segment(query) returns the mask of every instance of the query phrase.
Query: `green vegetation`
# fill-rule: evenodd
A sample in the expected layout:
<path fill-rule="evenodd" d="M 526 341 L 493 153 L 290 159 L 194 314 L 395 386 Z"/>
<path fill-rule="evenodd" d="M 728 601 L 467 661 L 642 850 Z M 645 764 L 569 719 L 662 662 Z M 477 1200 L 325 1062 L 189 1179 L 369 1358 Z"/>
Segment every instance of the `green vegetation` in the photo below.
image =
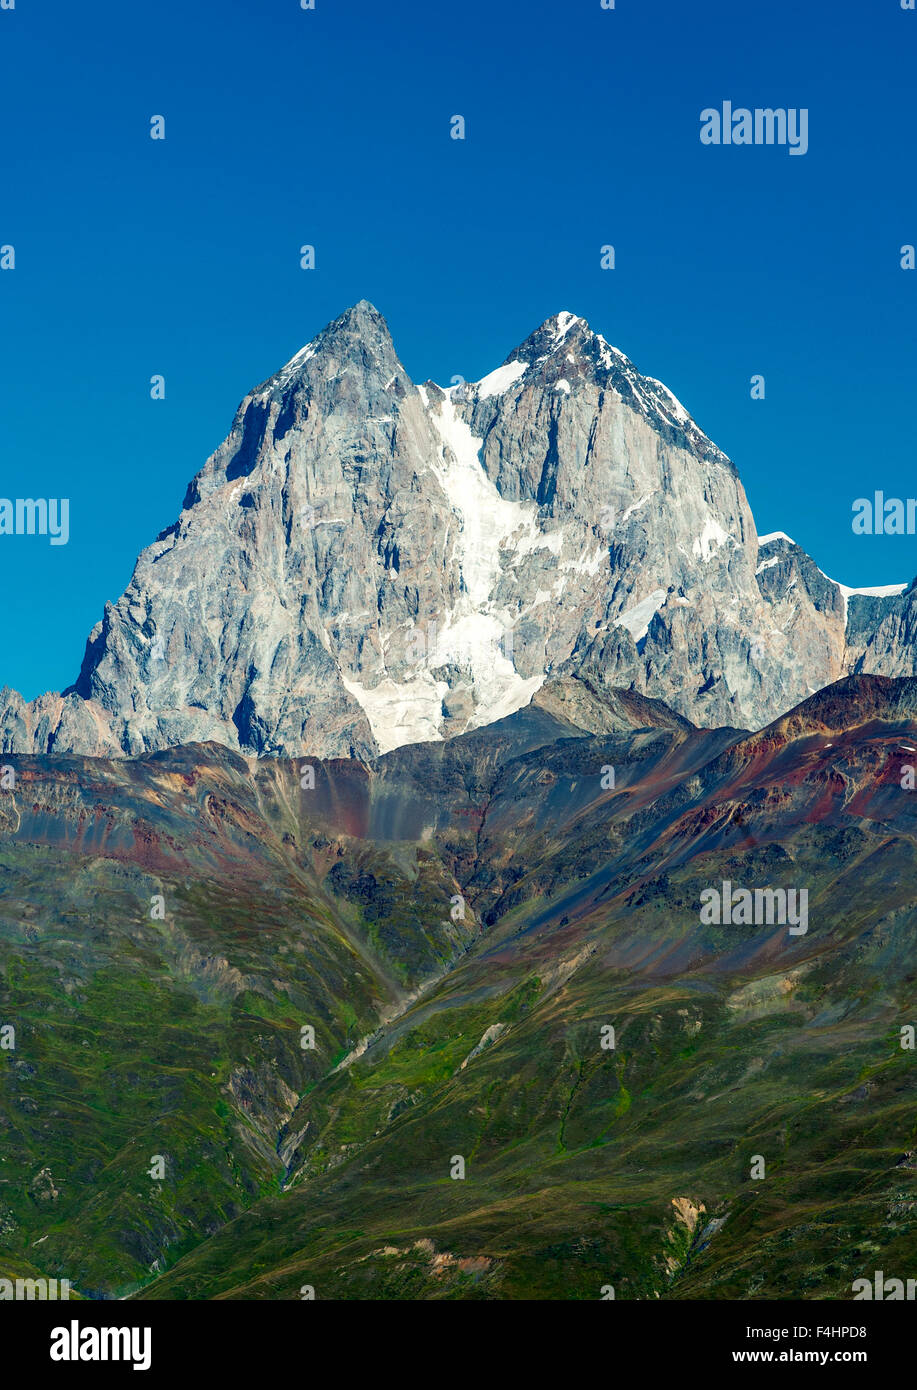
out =
<path fill-rule="evenodd" d="M 860 799 L 828 805 L 834 767 L 802 739 L 762 773 L 757 750 L 715 758 L 723 737 L 674 732 L 575 740 L 493 758 L 485 738 L 389 758 L 364 794 L 372 805 L 407 807 L 426 828 L 417 843 L 352 833 L 370 814 L 344 799 L 321 813 L 298 794 L 294 767 L 265 765 L 251 778 L 210 748 L 171 778 L 168 758 L 70 777 L 64 761 L 29 759 L 31 817 L 0 843 L 0 1023 L 16 1027 L 15 1049 L 0 1049 L 0 1270 L 69 1278 L 82 1297 L 298 1299 L 309 1284 L 321 1299 L 596 1299 L 608 1283 L 620 1298 L 849 1298 L 852 1280 L 877 1268 L 912 1278 L 917 1218 L 914 1054 L 900 1047 L 901 1026 L 917 1023 L 917 816 L 906 797 L 871 806 L 880 758 L 874 728 L 844 749 L 844 774 Z M 811 929 L 795 938 L 779 927 L 702 925 L 697 908 L 703 887 L 724 880 L 808 885 Z M 591 771 L 616 758 L 620 785 L 610 800 Z M 468 915 L 452 921 L 449 900 L 461 890 Z M 87 851 L 85 825 L 101 828 Z"/>

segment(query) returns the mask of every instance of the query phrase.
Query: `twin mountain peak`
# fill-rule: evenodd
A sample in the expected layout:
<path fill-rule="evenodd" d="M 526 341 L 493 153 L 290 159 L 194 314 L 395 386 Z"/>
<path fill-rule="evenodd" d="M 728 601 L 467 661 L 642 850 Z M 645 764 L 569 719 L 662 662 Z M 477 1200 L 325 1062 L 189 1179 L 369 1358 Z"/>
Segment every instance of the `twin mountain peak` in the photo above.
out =
<path fill-rule="evenodd" d="M 399 360 L 384 318 L 361 300 L 243 400 L 227 438 L 188 487 L 180 517 L 140 554 L 129 587 L 90 633 L 79 677 L 69 689 L 27 702 L 8 688 L 0 694 L 0 747 L 7 752 L 126 756 L 210 739 L 251 755 L 372 757 L 404 744 L 444 739 L 503 718 L 529 703 L 546 681 L 579 677 L 593 689 L 625 688 L 658 699 L 697 725 L 760 728 L 817 690 L 849 673 L 917 675 L 917 589 L 852 591 L 827 578 L 803 550 L 782 534 L 759 538 L 738 473 L 670 392 L 570 312 L 553 315 L 495 370 L 476 383 L 414 385 Z"/>

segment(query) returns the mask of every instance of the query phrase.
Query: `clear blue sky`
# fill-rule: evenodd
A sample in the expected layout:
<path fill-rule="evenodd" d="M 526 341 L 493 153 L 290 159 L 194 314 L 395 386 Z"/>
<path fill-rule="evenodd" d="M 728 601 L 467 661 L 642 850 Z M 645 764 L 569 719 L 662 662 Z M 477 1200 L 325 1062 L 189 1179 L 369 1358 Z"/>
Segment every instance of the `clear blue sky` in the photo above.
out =
<path fill-rule="evenodd" d="M 178 515 L 187 482 L 225 435 L 239 399 L 349 304 L 366 296 L 387 316 L 404 364 L 415 380 L 482 376 L 550 313 L 570 308 L 673 390 L 739 467 L 761 532 L 783 529 L 805 546 L 827 573 L 850 584 L 903 582 L 917 573 L 916 538 L 853 536 L 851 501 L 879 486 L 890 496 L 915 495 L 917 273 L 899 269 L 899 245 L 917 240 L 913 86 L 917 60 L 917 15 L 893 0 L 703 0 L 619 0 L 613 12 L 593 0 L 468 0 L 443 6 L 411 0 L 318 0 L 312 13 L 293 0 L 162 0 L 151 6 L 116 0 L 19 0 L 0 16 L 0 244 L 15 244 L 16 270 L 0 274 L 0 495 L 71 498 L 71 543 L 54 548 L 41 538 L 0 537 L 3 612 L 0 680 L 31 696 L 74 679 L 90 627 L 127 584 L 137 552 Z M 809 108 L 809 150 L 701 146 L 699 112 L 727 99 L 737 105 Z M 468 122 L 465 142 L 449 139 L 449 118 L 460 112 Z M 317 270 L 299 269 L 300 244 L 316 245 Z M 599 269 L 601 244 L 615 244 L 617 269 Z M 166 141 L 149 139 L 151 115 L 166 116 Z M 766 376 L 766 400 L 749 399 L 751 374 Z M 152 374 L 166 376 L 166 400 L 149 399 Z"/>

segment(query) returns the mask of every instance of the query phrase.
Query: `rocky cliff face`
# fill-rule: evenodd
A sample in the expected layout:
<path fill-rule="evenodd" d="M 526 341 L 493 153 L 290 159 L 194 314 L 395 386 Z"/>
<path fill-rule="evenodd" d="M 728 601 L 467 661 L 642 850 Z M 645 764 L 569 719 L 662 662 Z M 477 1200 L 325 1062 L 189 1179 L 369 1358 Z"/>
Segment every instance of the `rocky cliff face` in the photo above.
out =
<path fill-rule="evenodd" d="M 249 753 L 368 756 L 407 743 L 441 739 L 498 719 L 525 705 L 550 673 L 581 676 L 604 687 L 627 687 L 667 703 L 697 724 L 758 727 L 849 669 L 911 674 L 915 669 L 910 598 L 854 596 L 823 576 L 800 548 L 777 536 L 761 549 L 738 473 L 670 393 L 571 313 L 553 316 L 484 380 L 450 389 L 410 382 L 382 317 L 365 300 L 348 311 L 242 402 L 229 436 L 190 485 L 180 517 L 140 555 L 130 585 L 90 635 L 81 672 L 71 689 L 26 703 L 13 691 L 0 694 L 0 743 L 5 751 L 137 754 L 191 741 L 215 740 Z"/>

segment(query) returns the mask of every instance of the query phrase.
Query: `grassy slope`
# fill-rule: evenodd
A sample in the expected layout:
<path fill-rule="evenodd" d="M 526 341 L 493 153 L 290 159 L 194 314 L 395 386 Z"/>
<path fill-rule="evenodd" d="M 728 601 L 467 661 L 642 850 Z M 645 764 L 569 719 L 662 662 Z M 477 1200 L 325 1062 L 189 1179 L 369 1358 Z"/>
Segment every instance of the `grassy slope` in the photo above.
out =
<path fill-rule="evenodd" d="M 229 754 L 187 749 L 137 765 L 18 760 L 29 795 L 19 795 L 0 849 L 0 1021 L 17 1024 L 17 1051 L 0 1053 L 0 1273 L 40 1259 L 40 1273 L 69 1277 L 88 1296 L 298 1298 L 304 1284 L 324 1298 L 596 1298 L 609 1283 L 620 1297 L 845 1297 L 860 1273 L 912 1273 L 916 1210 L 913 1057 L 897 1045 L 900 1025 L 914 1022 L 917 810 L 895 782 L 894 741 L 916 730 L 899 718 L 838 734 L 802 727 L 749 739 L 661 730 L 552 743 L 542 716 L 513 747 L 496 734 L 390 757 L 373 773 L 345 763 L 322 768 L 315 797 L 301 796 L 290 765 L 247 766 Z M 810 886 L 810 933 L 792 940 L 784 928 L 700 926 L 699 891 L 721 881 Z M 469 903 L 465 922 L 452 922 L 448 903 L 460 885 Z M 615 791 L 601 790 L 599 770 L 611 760 L 619 775 Z M 153 1154 L 168 1158 L 164 1181 L 147 1176 Z M 166 897 L 166 921 L 148 916 L 154 892 Z M 315 1051 L 299 1047 L 302 1023 L 316 1027 Z M 614 1052 L 599 1045 L 605 1024 L 618 1031 Z M 465 1180 L 449 1177 L 454 1155 L 466 1159 Z M 750 1176 L 755 1154 L 766 1159 L 765 1178 Z"/>

